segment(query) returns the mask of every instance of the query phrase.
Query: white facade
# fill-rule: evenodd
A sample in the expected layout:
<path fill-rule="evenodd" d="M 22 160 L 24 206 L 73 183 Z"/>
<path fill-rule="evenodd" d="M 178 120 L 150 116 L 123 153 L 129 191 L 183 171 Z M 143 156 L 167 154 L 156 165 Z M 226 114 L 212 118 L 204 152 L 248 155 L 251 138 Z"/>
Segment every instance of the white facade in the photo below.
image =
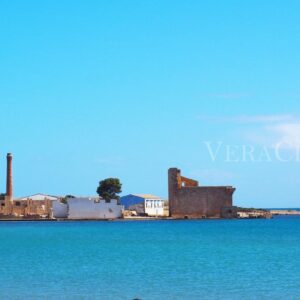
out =
<path fill-rule="evenodd" d="M 67 218 L 68 216 L 68 205 L 59 201 L 53 201 L 52 204 L 52 217 L 55 218 Z"/>
<path fill-rule="evenodd" d="M 144 213 L 148 215 L 149 216 L 154 216 L 159 217 L 166 216 L 165 209 L 164 210 L 165 200 L 157 196 L 149 194 L 130 194 L 125 196 L 121 197 L 121 204 L 123 204 L 124 205 L 126 209 L 135 211 L 139 214 Z"/>
<path fill-rule="evenodd" d="M 152 199 L 150 198 L 146 198 L 144 203 L 145 207 L 145 213 L 149 216 L 164 216 L 164 202 L 166 202 L 162 199 L 156 198 Z"/>
<path fill-rule="evenodd" d="M 104 200 L 96 201 L 90 198 L 70 198 L 67 200 L 68 204 L 68 219 L 114 219 L 122 217 L 123 213 L 123 206 L 118 204 L 117 200 L 112 200 L 108 203 Z"/>

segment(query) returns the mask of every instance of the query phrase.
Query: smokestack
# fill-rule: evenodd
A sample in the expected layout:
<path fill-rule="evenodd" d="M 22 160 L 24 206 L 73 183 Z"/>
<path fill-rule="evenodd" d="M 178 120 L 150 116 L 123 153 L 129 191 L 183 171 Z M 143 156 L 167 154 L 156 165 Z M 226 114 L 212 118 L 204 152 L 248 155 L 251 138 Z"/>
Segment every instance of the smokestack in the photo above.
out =
<path fill-rule="evenodd" d="M 7 156 L 7 178 L 6 191 L 6 195 L 11 201 L 13 198 L 13 183 L 12 166 L 12 159 L 13 157 L 11 153 L 8 153 Z"/>

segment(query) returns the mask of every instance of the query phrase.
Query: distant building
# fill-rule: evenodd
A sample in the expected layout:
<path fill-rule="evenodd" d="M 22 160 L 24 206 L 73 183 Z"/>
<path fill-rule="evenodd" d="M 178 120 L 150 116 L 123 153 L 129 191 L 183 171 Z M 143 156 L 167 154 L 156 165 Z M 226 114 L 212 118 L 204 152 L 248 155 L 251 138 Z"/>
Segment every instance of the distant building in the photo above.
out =
<path fill-rule="evenodd" d="M 39 193 L 37 194 L 35 194 L 28 196 L 23 197 L 19 198 L 13 200 L 16 201 L 24 201 L 28 200 L 37 201 L 43 201 L 48 200 L 52 201 L 59 200 L 63 197 L 57 196 L 53 196 L 45 194 Z"/>
<path fill-rule="evenodd" d="M 146 214 L 149 216 L 164 216 L 165 214 L 165 210 L 164 208 L 165 204 L 165 200 L 157 196 L 156 196 L 149 194 L 130 194 L 122 197 L 120 198 L 120 202 L 123 206 L 124 204 L 125 209 L 138 211 L 137 212 L 137 213 L 142 214 Z"/>
<path fill-rule="evenodd" d="M 0 204 L 0 215 L 19 217 L 41 218 L 46 218 L 50 217 L 51 213 L 51 207 L 53 202 L 58 200 L 61 198 L 59 197 L 42 194 L 36 194 L 20 198 L 14 199 L 13 194 L 13 155 L 10 153 L 8 153 L 6 159 L 7 157 L 6 180 L 6 191 L 5 195 L 1 195 Z"/>
<path fill-rule="evenodd" d="M 117 200 L 113 200 L 108 203 L 98 197 L 74 198 L 70 198 L 67 200 L 67 204 L 60 202 L 64 197 L 43 194 L 41 193 L 14 199 L 13 194 L 13 170 L 12 163 L 13 157 L 11 153 L 7 153 L 6 188 L 6 192 L 4 195 L 0 195 L 0 216 L 8 216 L 30 218 L 59 218 L 82 219 L 111 219 L 123 217 L 123 206 L 118 204 Z"/>
<path fill-rule="evenodd" d="M 51 208 L 54 202 L 56 202 L 60 200 L 60 196 L 52 196 L 44 194 L 34 194 L 34 195 L 18 198 L 13 200 L 12 203 L 12 214 L 16 216 L 22 216 L 27 217 L 34 216 L 47 218 L 51 216 Z"/>
<path fill-rule="evenodd" d="M 199 186 L 198 181 L 181 176 L 181 171 L 176 168 L 171 168 L 168 173 L 169 191 L 169 204 L 170 216 L 174 218 L 202 218 L 211 217 L 218 218 L 222 217 L 230 218 L 236 216 L 236 211 L 232 205 L 232 199 L 235 188 L 231 186 Z"/>
<path fill-rule="evenodd" d="M 109 203 L 102 199 L 93 197 L 89 198 L 88 197 L 84 198 L 67 198 L 67 205 L 59 202 L 53 202 L 52 211 L 52 216 L 55 218 L 65 218 L 77 220 L 82 219 L 112 219 L 121 218 L 123 215 L 123 211 L 124 207 L 119 204 L 117 200 L 111 200 Z"/>

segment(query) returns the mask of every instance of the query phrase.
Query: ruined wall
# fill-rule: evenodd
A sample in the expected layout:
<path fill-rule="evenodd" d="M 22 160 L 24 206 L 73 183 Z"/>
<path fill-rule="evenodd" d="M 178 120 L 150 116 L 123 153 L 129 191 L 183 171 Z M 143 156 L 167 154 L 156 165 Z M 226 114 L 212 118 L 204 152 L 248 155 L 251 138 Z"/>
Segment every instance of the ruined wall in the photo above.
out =
<path fill-rule="evenodd" d="M 29 199 L 25 202 L 27 202 L 27 206 L 25 210 L 25 215 L 28 216 L 42 216 L 47 217 L 49 218 L 51 214 L 52 201 L 48 200 L 38 201 L 34 201 L 30 199 Z"/>
<path fill-rule="evenodd" d="M 180 170 L 172 167 L 169 171 L 169 202 L 170 216 L 177 218 L 192 218 L 215 217 L 217 218 L 221 217 L 222 207 L 232 207 L 232 196 L 235 189 L 231 186 L 209 187 L 200 187 L 195 184 L 195 181 L 184 178 L 182 181 Z M 182 186 L 182 182 L 186 182 L 185 186 Z"/>
<path fill-rule="evenodd" d="M 13 160 L 13 156 L 10 152 L 7 155 L 7 161 L 6 184 L 6 194 L 4 200 L 0 200 L 0 215 L 12 216 L 25 217 L 49 217 L 51 212 L 51 202 L 48 198 L 42 201 L 34 201 L 31 199 L 26 199 L 13 200 L 13 166 L 12 164 Z"/>
<path fill-rule="evenodd" d="M 10 210 L 8 214 L 7 212 L 7 208 L 1 204 L 0 213 L 1 214 L 6 215 L 10 215 L 20 217 L 50 217 L 51 213 L 51 200 L 35 201 L 28 199 L 26 200 L 14 200 L 10 205 Z"/>

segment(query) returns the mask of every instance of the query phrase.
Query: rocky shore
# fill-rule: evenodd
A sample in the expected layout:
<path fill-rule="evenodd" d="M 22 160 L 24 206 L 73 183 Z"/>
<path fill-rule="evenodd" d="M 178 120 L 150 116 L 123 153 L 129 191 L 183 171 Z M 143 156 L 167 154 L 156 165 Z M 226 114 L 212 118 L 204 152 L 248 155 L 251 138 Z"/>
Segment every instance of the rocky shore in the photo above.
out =
<path fill-rule="evenodd" d="M 270 211 L 261 209 L 249 208 L 238 208 L 237 213 L 237 217 L 241 219 L 259 219 L 257 218 L 264 219 L 271 219 L 273 215 Z"/>
<path fill-rule="evenodd" d="M 270 213 L 273 215 L 300 215 L 300 211 L 298 210 L 292 209 L 290 210 L 270 210 Z"/>

